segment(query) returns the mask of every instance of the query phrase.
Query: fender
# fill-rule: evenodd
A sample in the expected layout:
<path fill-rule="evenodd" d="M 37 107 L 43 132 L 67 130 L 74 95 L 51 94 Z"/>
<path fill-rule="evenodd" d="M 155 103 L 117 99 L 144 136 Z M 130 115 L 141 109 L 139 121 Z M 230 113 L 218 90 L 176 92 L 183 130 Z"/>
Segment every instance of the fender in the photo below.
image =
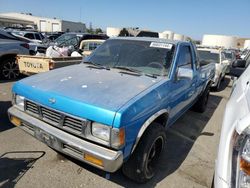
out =
<path fill-rule="evenodd" d="M 133 153 L 139 142 L 139 141 L 141 138 L 143 134 L 150 124 L 157 118 L 161 115 L 165 113 L 169 114 L 168 112 L 170 111 L 166 109 L 163 109 L 159 111 L 152 115 L 151 117 L 147 119 L 140 129 L 137 136 L 134 146 L 133 146 L 131 154 Z"/>

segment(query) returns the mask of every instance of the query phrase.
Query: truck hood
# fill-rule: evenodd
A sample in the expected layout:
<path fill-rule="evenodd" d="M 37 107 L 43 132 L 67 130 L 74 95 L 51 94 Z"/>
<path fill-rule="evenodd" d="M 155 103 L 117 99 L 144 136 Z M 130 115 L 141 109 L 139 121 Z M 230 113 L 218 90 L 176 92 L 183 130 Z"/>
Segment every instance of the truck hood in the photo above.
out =
<path fill-rule="evenodd" d="M 84 64 L 79 64 L 58 69 L 45 73 L 41 73 L 22 80 L 16 83 L 13 88 L 14 92 L 24 96 L 29 99 L 42 104 L 61 111 L 70 113 L 70 114 L 92 119 L 97 119 L 92 114 L 91 117 L 86 117 L 86 113 L 79 113 L 79 111 L 84 111 L 89 113 L 103 115 L 100 111 L 105 110 L 105 114 L 108 114 L 113 117 L 118 110 L 131 99 L 148 88 L 160 81 L 163 78 L 153 78 L 145 76 L 136 76 L 129 73 L 125 73 L 120 70 L 114 69 L 110 70 L 98 69 L 92 67 Z M 48 103 L 51 98 L 56 100 L 55 104 Z M 110 119 L 108 124 L 112 124 Z"/>

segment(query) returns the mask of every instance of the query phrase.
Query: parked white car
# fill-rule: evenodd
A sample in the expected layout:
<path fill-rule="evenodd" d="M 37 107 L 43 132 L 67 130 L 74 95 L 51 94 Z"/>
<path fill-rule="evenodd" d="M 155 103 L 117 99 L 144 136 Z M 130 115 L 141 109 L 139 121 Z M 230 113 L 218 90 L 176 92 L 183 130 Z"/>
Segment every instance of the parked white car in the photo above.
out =
<path fill-rule="evenodd" d="M 33 41 L 31 42 L 38 43 L 42 43 L 43 39 L 45 38 L 40 32 L 30 31 L 12 31 L 12 33 L 22 36 L 31 40 Z"/>
<path fill-rule="evenodd" d="M 223 63 L 227 64 L 228 65 L 226 70 L 226 74 L 228 74 L 230 72 L 230 68 L 232 65 L 232 64 L 236 59 L 236 55 L 234 51 L 232 50 L 224 50 L 226 51 L 222 52 L 224 54 L 223 57 L 224 58 Z"/>
<path fill-rule="evenodd" d="M 217 90 L 219 90 L 221 82 L 224 78 L 227 70 L 228 68 L 229 70 L 230 64 L 228 61 L 224 61 L 226 60 L 224 51 L 220 49 L 208 48 L 199 48 L 197 49 L 199 56 L 201 65 L 202 64 L 216 63 L 215 64 L 215 75 L 213 81 L 212 87 L 213 87 Z"/>
<path fill-rule="evenodd" d="M 234 187 L 241 188 L 250 188 L 250 65 L 249 67 L 250 59 L 249 55 L 248 58 L 244 60 L 238 60 L 234 62 L 231 70 L 229 74 L 239 76 L 243 72 L 239 79 L 235 81 L 232 88 L 232 92 L 229 100 L 226 106 L 222 127 L 217 159 L 216 160 L 215 165 L 214 188 L 230 188 Z M 248 66 L 246 70 L 245 69 Z"/>

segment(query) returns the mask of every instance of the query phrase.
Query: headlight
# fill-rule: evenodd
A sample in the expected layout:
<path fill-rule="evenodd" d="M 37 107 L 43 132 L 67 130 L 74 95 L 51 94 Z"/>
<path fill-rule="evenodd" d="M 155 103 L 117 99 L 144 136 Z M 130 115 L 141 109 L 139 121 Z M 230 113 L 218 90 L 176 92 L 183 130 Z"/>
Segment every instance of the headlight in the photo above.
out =
<path fill-rule="evenodd" d="M 93 122 L 92 125 L 92 135 L 103 140 L 108 141 L 110 140 L 110 127 L 99 123 Z"/>
<path fill-rule="evenodd" d="M 93 121 L 91 131 L 93 136 L 100 139 L 105 141 L 109 143 L 110 146 L 114 148 L 119 149 L 124 146 L 125 142 L 125 129 L 123 128 L 117 129 L 119 128 L 111 128 L 110 126 L 104 125 Z"/>
<path fill-rule="evenodd" d="M 15 104 L 19 109 L 24 110 L 24 97 L 19 95 L 15 95 Z"/>

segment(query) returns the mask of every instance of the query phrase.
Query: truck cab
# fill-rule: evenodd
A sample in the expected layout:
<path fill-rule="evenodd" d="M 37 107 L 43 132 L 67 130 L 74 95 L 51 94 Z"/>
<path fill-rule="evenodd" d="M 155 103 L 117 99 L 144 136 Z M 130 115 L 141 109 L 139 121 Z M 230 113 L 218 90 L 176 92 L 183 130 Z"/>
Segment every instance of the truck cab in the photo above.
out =
<path fill-rule="evenodd" d="M 126 176 L 138 182 L 145 182 L 151 179 L 156 173 L 158 161 L 166 141 L 166 129 L 191 107 L 200 113 L 205 111 L 209 95 L 209 91 L 215 69 L 213 64 L 201 66 L 198 60 L 195 46 L 189 42 L 167 40 L 154 38 L 119 37 L 107 40 L 94 51 L 83 63 L 58 69 L 45 73 L 35 75 L 17 82 L 13 87 L 13 105 L 8 111 L 11 122 L 54 149 L 108 172 L 113 172 L 121 168 Z"/>

